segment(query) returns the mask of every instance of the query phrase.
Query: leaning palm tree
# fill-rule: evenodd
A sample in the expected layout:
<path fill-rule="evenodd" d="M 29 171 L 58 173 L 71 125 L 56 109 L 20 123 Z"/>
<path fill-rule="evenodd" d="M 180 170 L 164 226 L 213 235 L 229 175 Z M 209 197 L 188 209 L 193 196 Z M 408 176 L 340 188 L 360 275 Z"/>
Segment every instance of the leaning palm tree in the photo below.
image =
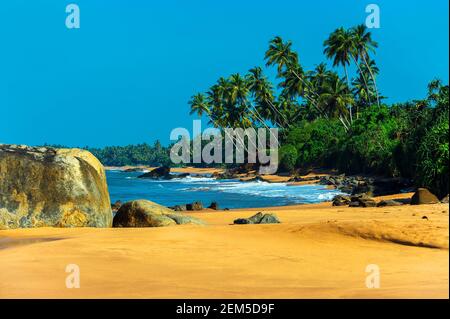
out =
<path fill-rule="evenodd" d="M 278 77 L 286 79 L 285 83 L 281 83 L 280 86 L 290 86 L 290 89 L 295 88 L 297 95 L 311 102 L 312 104 L 317 105 L 316 100 L 318 97 L 317 93 L 312 89 L 299 62 L 298 56 L 296 52 L 292 51 L 291 47 L 292 45 L 291 41 L 284 42 L 281 37 L 278 36 L 269 42 L 269 48 L 265 53 L 266 66 L 277 66 L 278 73 Z"/>
<path fill-rule="evenodd" d="M 362 24 L 352 28 L 351 32 L 354 44 L 354 48 L 357 55 L 359 57 L 363 60 L 366 66 L 372 80 L 376 94 L 378 107 L 380 107 L 380 99 L 379 92 L 377 86 L 375 75 L 372 68 L 370 67 L 369 60 L 369 52 L 374 52 L 378 45 L 372 38 L 371 33 L 367 31 L 367 27 L 363 24 Z"/>
<path fill-rule="evenodd" d="M 256 110 L 260 109 L 262 111 L 258 113 L 260 113 L 262 117 L 267 119 L 281 128 L 284 129 L 284 126 L 289 124 L 283 113 L 278 110 L 274 104 L 274 96 L 272 84 L 268 80 L 263 74 L 261 67 L 256 67 L 249 70 L 249 73 L 246 77 L 249 87 L 249 89 L 258 107 L 257 106 Z"/>

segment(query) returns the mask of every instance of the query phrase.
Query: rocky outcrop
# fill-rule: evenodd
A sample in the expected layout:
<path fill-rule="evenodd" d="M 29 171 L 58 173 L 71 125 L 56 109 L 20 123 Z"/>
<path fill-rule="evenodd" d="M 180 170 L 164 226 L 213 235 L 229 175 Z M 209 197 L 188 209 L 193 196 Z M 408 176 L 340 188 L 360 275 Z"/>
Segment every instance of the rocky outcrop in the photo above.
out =
<path fill-rule="evenodd" d="M 350 200 L 349 207 L 375 207 L 378 205 L 377 204 L 374 199 L 370 197 L 365 194 L 358 194 L 360 195 L 355 195 L 351 196 Z"/>
<path fill-rule="evenodd" d="M 256 213 L 258 214 L 252 216 L 248 218 L 244 218 L 236 219 L 233 224 L 276 224 L 281 222 L 275 214 L 264 214 L 260 212 Z"/>
<path fill-rule="evenodd" d="M 423 188 L 419 188 L 415 193 L 411 199 L 411 205 L 431 204 L 435 204 L 440 202 L 438 198 L 427 189 Z"/>
<path fill-rule="evenodd" d="M 332 205 L 335 206 L 346 206 L 350 204 L 351 200 L 350 196 L 344 195 L 336 195 L 332 200 Z"/>
<path fill-rule="evenodd" d="M 158 179 L 169 179 L 171 178 L 170 171 L 170 167 L 163 166 L 154 169 L 151 171 L 138 176 L 138 178 Z"/>
<path fill-rule="evenodd" d="M 121 207 L 116 214 L 113 221 L 113 227 L 157 227 L 170 226 L 182 224 L 196 224 L 200 225 L 204 224 L 201 220 L 191 217 L 182 215 L 156 203 L 146 200 L 138 200 L 134 201 L 128 202 L 121 206 Z"/>
<path fill-rule="evenodd" d="M 207 208 L 214 210 L 219 210 L 219 204 L 216 202 L 211 202 L 210 206 Z"/>
<path fill-rule="evenodd" d="M 0 229 L 39 227 L 110 227 L 112 223 L 112 216 L 111 207 L 104 168 L 98 160 L 88 151 L 77 149 L 59 149 L 44 147 L 33 147 L 1 144 L 0 149 Z"/>
<path fill-rule="evenodd" d="M 199 211 L 203 210 L 203 206 L 202 202 L 198 201 L 196 201 L 191 204 L 186 204 L 186 210 L 189 211 Z"/>
<path fill-rule="evenodd" d="M 449 204 L 449 195 L 446 195 L 445 197 L 441 199 L 441 203 L 444 203 Z"/>
<path fill-rule="evenodd" d="M 333 186 L 337 189 L 341 190 L 342 192 L 354 195 L 363 193 L 369 196 L 380 196 L 391 195 L 399 193 L 404 189 L 406 189 L 412 185 L 410 180 L 399 178 L 377 177 L 355 176 L 335 175 L 337 176 L 325 176 L 320 178 L 320 184 L 325 185 Z"/>

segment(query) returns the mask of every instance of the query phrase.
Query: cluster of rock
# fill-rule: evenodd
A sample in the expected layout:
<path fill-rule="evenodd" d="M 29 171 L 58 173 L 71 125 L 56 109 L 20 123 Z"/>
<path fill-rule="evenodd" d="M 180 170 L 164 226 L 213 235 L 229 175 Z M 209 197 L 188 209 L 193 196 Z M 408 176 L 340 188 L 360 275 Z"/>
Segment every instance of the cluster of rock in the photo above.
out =
<path fill-rule="evenodd" d="M 270 213 L 265 214 L 261 212 L 258 212 L 258 213 L 248 218 L 241 218 L 234 220 L 234 224 L 241 224 L 239 225 L 246 224 L 277 224 L 281 222 L 275 214 L 268 214 Z"/>
<path fill-rule="evenodd" d="M 179 174 L 171 174 L 170 170 L 171 171 L 170 167 L 165 166 L 161 166 L 161 167 L 156 168 L 151 171 L 138 176 L 138 178 L 147 179 L 157 179 L 168 180 L 176 178 L 184 178 L 189 176 L 191 175 L 187 173 Z"/>
<path fill-rule="evenodd" d="M 58 149 L 46 147 L 35 147 L 0 144 L 0 229 L 40 227 L 112 227 L 112 214 L 105 172 L 101 163 L 88 151 L 77 149 Z"/>
<path fill-rule="evenodd" d="M 366 194 L 370 196 L 382 196 L 396 194 L 400 193 L 403 190 L 410 188 L 413 184 L 410 180 L 402 178 L 375 177 L 355 176 L 347 176 L 344 174 L 341 175 L 331 176 L 324 176 L 320 178 L 319 184 L 333 186 L 345 193 L 354 195 L 359 194 Z"/>
<path fill-rule="evenodd" d="M 365 207 L 377 207 L 396 206 L 400 206 L 405 204 L 401 201 L 397 200 L 383 200 L 377 203 L 374 199 L 366 194 L 359 194 L 355 195 L 338 195 L 333 198 L 332 203 L 333 206 Z M 410 201 L 410 205 L 434 204 L 441 203 L 448 203 L 449 194 L 440 201 L 437 197 L 428 190 L 424 188 L 419 188 L 415 193 Z"/>
<path fill-rule="evenodd" d="M 147 200 L 137 200 L 135 201 L 128 202 L 122 205 L 114 216 L 113 227 L 159 227 L 186 224 L 204 225 L 204 222 L 196 218 L 177 213 L 168 208 Z"/>
<path fill-rule="evenodd" d="M 177 205 L 169 208 L 175 211 L 201 211 L 205 208 L 204 207 L 201 201 L 194 201 L 193 203 L 189 203 L 184 205 Z M 219 205 L 217 202 L 213 202 L 206 208 L 214 210 L 219 210 Z"/>

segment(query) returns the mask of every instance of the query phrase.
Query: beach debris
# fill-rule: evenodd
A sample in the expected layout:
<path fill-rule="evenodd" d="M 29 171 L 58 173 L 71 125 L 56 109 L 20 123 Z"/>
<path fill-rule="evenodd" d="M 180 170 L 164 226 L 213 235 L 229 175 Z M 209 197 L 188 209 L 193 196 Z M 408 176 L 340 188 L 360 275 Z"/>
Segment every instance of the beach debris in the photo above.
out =
<path fill-rule="evenodd" d="M 423 216 L 422 219 L 426 220 L 430 220 L 429 219 L 427 216 Z"/>
<path fill-rule="evenodd" d="M 265 214 L 261 212 L 258 212 L 258 213 L 248 218 L 241 218 L 234 220 L 234 224 L 276 224 L 281 222 L 275 214 L 271 214 L 269 213 Z"/>
<path fill-rule="evenodd" d="M 431 204 L 435 204 L 440 202 L 438 198 L 427 189 L 425 188 L 418 188 L 417 190 L 411 199 L 411 205 Z"/>
<path fill-rule="evenodd" d="M 134 201 L 128 202 L 122 205 L 114 217 L 113 222 L 113 227 L 157 227 L 170 226 L 184 224 L 194 224 L 203 225 L 204 222 L 196 218 L 175 213 L 174 211 L 168 208 L 147 200 L 136 200 Z"/>
<path fill-rule="evenodd" d="M 377 205 L 377 207 L 395 206 L 401 206 L 404 204 L 400 202 L 395 200 L 381 200 Z"/>
<path fill-rule="evenodd" d="M 23 145 L 12 145 L 0 144 L 0 170 L 1 174 L 0 183 L 1 196 L 0 205 L 0 229 L 43 227 L 111 227 L 112 221 L 112 212 L 104 168 L 97 158 L 87 151 L 79 149 L 62 149 L 47 147 L 31 147 Z"/>

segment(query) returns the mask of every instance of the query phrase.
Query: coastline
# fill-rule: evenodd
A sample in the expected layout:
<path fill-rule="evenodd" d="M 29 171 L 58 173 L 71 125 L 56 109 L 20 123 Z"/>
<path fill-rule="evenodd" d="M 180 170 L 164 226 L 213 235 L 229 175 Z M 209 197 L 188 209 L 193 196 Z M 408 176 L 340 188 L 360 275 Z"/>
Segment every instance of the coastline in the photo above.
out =
<path fill-rule="evenodd" d="M 449 258 L 448 242 L 449 206 L 445 204 L 368 208 L 332 207 L 330 202 L 325 203 L 252 209 L 236 209 L 229 211 L 206 211 L 185 213 L 205 221 L 207 226 L 183 226 L 156 228 L 108 229 L 78 228 L 72 229 L 50 228 L 21 229 L 0 231 L 0 297 L 5 298 L 448 298 Z M 282 223 L 274 225 L 231 225 L 235 218 L 251 216 L 256 211 L 277 213 Z M 65 267 L 69 262 L 81 265 L 81 289 L 65 289 Z M 381 289 L 369 289 L 365 287 L 365 267 L 369 264 L 379 264 L 381 271 Z M 375 200 L 409 198 L 411 193 L 376 198 Z"/>

